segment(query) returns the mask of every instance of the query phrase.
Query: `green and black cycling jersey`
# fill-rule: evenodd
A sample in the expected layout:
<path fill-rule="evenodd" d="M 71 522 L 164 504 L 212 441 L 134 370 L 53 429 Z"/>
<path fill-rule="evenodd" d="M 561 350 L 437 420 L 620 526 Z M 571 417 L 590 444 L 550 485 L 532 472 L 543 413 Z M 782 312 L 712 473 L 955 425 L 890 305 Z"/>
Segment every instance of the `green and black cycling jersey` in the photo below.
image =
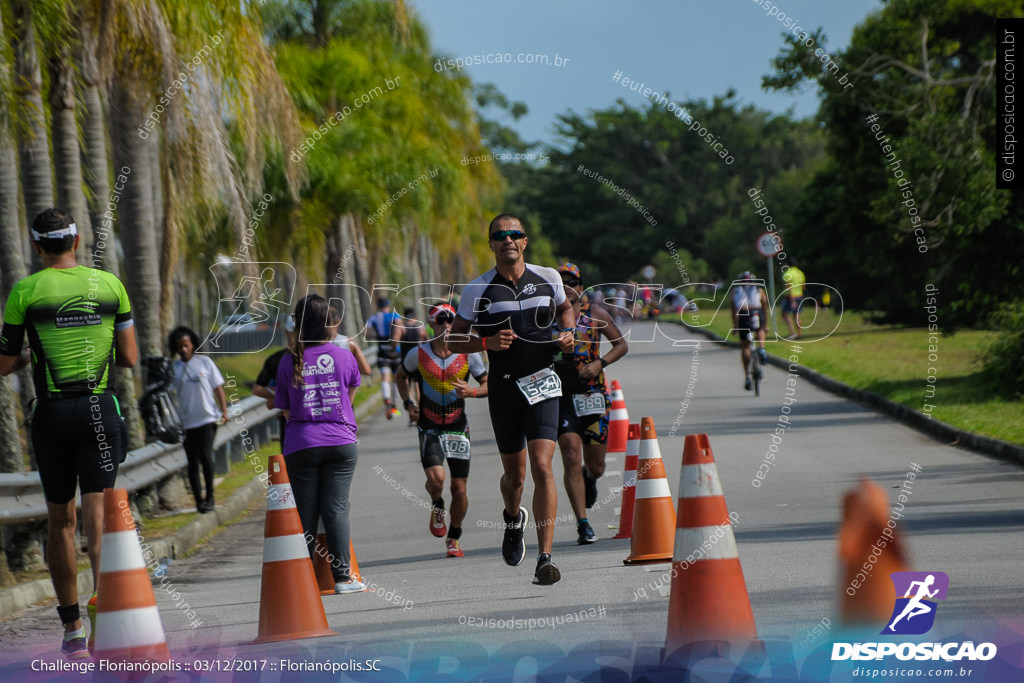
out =
<path fill-rule="evenodd" d="M 8 299 L 0 341 L 0 355 L 15 356 L 20 354 L 24 336 L 27 331 L 33 362 L 33 377 L 37 396 L 52 398 L 93 393 L 99 394 L 112 392 L 116 332 L 133 325 L 130 303 L 125 288 L 118 278 L 107 272 L 81 266 L 65 269 L 47 268 L 16 283 Z"/>

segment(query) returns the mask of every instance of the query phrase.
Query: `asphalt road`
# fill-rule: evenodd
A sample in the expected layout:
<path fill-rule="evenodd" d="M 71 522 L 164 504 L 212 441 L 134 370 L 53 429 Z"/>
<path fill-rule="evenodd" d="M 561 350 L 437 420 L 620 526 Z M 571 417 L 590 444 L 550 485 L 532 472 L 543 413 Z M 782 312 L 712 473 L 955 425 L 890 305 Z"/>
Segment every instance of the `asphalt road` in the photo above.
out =
<path fill-rule="evenodd" d="M 553 555 L 562 572 L 562 582 L 549 587 L 531 585 L 537 538 L 529 532 L 527 560 L 518 568 L 507 567 L 500 558 L 500 467 L 484 401 L 469 402 L 473 448 L 469 512 L 463 537 L 464 559 L 446 559 L 444 541 L 428 534 L 428 510 L 414 432 L 403 418 L 388 422 L 380 412 L 360 426 L 359 462 L 352 491 L 352 530 L 359 565 L 377 591 L 323 598 L 329 624 L 340 636 L 265 646 L 250 645 L 257 632 L 263 535 L 263 504 L 169 569 L 169 575 L 203 624 L 195 629 L 165 591 L 155 591 L 171 651 L 184 657 L 286 657 L 294 661 L 340 660 L 357 655 L 380 659 L 391 674 L 377 673 L 372 679 L 403 680 L 416 671 L 450 673 L 466 660 L 499 650 L 525 674 L 597 641 L 609 656 L 648 656 L 664 644 L 668 605 L 667 591 L 656 588 L 667 564 L 648 567 L 623 566 L 631 542 L 611 539 L 616 531 L 623 462 L 616 456 L 599 483 L 599 507 L 589 515 L 601 541 L 592 546 L 579 547 L 567 498 L 561 494 Z M 856 404 L 832 396 L 797 378 L 791 393 L 790 424 L 759 488 L 752 485 L 783 410 L 787 374 L 769 366 L 760 398 L 743 390 L 738 351 L 701 340 L 699 350 L 674 346 L 648 323 L 634 324 L 629 355 L 607 371 L 623 385 L 631 421 L 654 417 L 673 498 L 677 495 L 683 437 L 692 431 L 709 434 L 729 509 L 738 516 L 735 536 L 760 637 L 798 640 L 824 619 L 835 626 L 839 588 L 836 538 L 842 494 L 866 475 L 888 489 L 893 502 L 913 463 L 919 466 L 901 522 L 913 569 L 945 571 L 951 578 L 949 599 L 942 605 L 943 629 L 950 633 L 1021 614 L 1024 515 L 1019 504 L 1024 475 L 1019 468 L 935 441 Z M 57 639 L 52 605 L 32 609 L 0 624 L 8 653 L 27 652 Z M 523 619 L 521 628 L 486 628 L 475 623 L 489 619 Z M 771 352 L 789 356 L 793 345 L 784 342 Z M 683 407 L 688 386 L 693 395 Z M 672 336 L 688 336 L 675 327 Z"/>

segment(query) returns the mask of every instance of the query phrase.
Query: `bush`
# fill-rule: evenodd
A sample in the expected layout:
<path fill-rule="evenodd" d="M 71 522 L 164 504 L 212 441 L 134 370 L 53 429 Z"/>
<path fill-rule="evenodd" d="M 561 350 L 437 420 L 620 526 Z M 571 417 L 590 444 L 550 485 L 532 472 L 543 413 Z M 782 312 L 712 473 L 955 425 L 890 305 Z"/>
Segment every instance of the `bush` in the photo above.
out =
<path fill-rule="evenodd" d="M 992 316 L 993 327 L 1001 333 L 985 353 L 985 371 L 992 376 L 1000 390 L 1009 395 L 1020 398 L 1024 389 L 1024 300 L 1002 305 L 999 311 Z"/>

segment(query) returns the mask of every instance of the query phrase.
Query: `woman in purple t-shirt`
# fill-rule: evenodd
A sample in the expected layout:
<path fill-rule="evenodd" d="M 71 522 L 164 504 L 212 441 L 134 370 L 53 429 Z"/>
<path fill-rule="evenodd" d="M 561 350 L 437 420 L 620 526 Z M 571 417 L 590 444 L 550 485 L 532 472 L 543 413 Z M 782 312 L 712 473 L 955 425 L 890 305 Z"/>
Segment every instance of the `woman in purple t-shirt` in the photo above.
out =
<path fill-rule="evenodd" d="M 277 372 L 275 406 L 282 410 L 288 422 L 282 449 L 311 558 L 327 553 L 335 583 L 335 593 L 365 591 L 365 585 L 350 575 L 349 492 L 357 460 L 357 429 L 351 398 L 361 381 L 358 366 L 352 353 L 331 343 L 327 327 L 329 308 L 324 297 L 312 294 L 298 302 L 294 315 L 297 337 L 293 351 L 283 356 Z M 328 549 L 317 548 L 318 521 L 323 518 Z"/>

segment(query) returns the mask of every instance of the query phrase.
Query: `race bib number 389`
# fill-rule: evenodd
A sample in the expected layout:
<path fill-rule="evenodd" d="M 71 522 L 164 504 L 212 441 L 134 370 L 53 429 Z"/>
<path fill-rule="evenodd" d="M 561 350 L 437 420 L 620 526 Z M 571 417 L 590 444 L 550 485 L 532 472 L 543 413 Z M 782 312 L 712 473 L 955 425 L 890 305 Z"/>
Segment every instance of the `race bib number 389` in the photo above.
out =
<path fill-rule="evenodd" d="M 600 393 L 589 393 L 587 394 L 574 394 L 572 398 L 576 415 L 580 417 L 591 415 L 600 415 L 604 414 L 606 407 L 604 395 Z"/>
<path fill-rule="evenodd" d="M 533 405 L 547 399 L 559 397 L 562 395 L 560 378 L 553 370 L 547 368 L 516 380 L 520 390 L 526 398 L 529 404 Z"/>

